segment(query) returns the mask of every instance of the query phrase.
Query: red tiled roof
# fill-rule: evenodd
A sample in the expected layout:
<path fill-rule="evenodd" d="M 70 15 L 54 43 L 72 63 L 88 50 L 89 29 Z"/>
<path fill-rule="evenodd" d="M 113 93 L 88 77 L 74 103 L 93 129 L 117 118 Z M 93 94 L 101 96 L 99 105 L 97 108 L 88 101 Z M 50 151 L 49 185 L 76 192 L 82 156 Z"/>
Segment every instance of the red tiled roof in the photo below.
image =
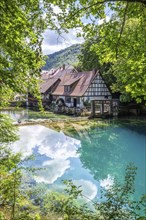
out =
<path fill-rule="evenodd" d="M 62 67 L 60 68 L 53 70 L 55 69 L 53 69 L 49 71 L 45 71 L 41 76 L 41 80 L 42 80 L 44 81 L 40 83 L 40 89 L 41 93 L 44 93 L 52 86 L 58 81 L 60 81 L 60 78 L 64 77 L 66 74 L 70 74 L 74 69 L 75 68 L 67 69 L 63 69 Z"/>
<path fill-rule="evenodd" d="M 60 68 L 56 69 L 52 69 L 48 71 L 43 71 L 42 75 L 41 73 L 41 78 L 42 80 L 46 80 L 49 79 L 49 78 L 54 76 L 60 69 Z"/>
<path fill-rule="evenodd" d="M 43 80 L 45 81 L 40 84 L 40 89 L 41 93 L 44 93 L 52 86 L 60 79 L 58 78 L 50 78 L 46 80 Z"/>
<path fill-rule="evenodd" d="M 66 95 L 75 96 L 83 96 L 83 95 L 86 91 L 90 84 L 92 80 L 95 75 L 95 72 L 91 71 L 83 72 L 75 73 L 77 72 L 69 72 L 64 70 L 54 76 L 56 77 L 59 76 L 61 81 L 55 90 L 52 94 L 53 95 L 63 95 L 68 96 Z M 70 92 L 64 92 L 64 85 L 70 85 L 76 82 L 76 84 L 72 91 Z"/>
<path fill-rule="evenodd" d="M 66 84 L 68 86 L 73 84 L 79 80 L 82 76 L 77 77 L 79 76 L 75 77 L 74 77 L 64 83 L 64 87 Z"/>

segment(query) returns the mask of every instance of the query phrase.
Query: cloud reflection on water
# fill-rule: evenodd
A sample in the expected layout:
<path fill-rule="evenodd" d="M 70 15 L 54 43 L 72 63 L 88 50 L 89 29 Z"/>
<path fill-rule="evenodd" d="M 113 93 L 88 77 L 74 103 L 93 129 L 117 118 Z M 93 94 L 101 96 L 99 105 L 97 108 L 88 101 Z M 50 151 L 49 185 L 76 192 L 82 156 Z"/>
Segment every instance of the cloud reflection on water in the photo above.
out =
<path fill-rule="evenodd" d="M 114 184 L 114 178 L 113 178 L 108 174 L 107 178 L 103 179 L 100 180 L 99 183 L 100 181 L 100 186 L 106 189 L 107 190 L 111 188 Z"/>
<path fill-rule="evenodd" d="M 73 157 L 78 157 L 77 150 L 81 145 L 81 141 L 65 136 L 63 132 L 57 132 L 43 126 L 39 125 L 34 125 L 36 126 L 28 126 L 20 127 L 19 134 L 20 136 L 20 140 L 15 142 L 13 149 L 14 152 L 17 153 L 21 152 L 22 154 L 23 159 L 24 159 L 28 156 L 30 156 L 33 152 L 34 148 L 38 147 L 38 153 L 42 155 L 46 155 L 48 157 L 52 159 L 61 158 L 65 159 Z"/>
<path fill-rule="evenodd" d="M 74 180 L 73 182 L 77 187 L 81 186 L 82 192 L 82 194 L 86 197 L 83 199 L 86 199 L 88 201 L 92 200 L 96 197 L 97 193 L 97 189 L 96 185 L 92 183 L 92 182 L 88 180 L 81 179 L 79 180 Z"/>
<path fill-rule="evenodd" d="M 12 148 L 12 150 L 16 153 L 21 153 L 23 159 L 33 154 L 33 153 L 36 148 L 38 152 L 41 155 L 46 156 L 44 161 L 38 165 L 42 168 L 46 168 L 39 171 L 37 171 L 37 176 L 35 176 L 35 180 L 38 182 L 42 182 L 46 183 L 51 184 L 64 174 L 66 170 L 70 168 L 70 163 L 69 158 L 76 158 L 80 155 L 77 154 L 77 149 L 81 146 L 81 142 L 78 140 L 65 136 L 63 132 L 57 132 L 43 126 L 37 125 L 33 126 L 28 126 L 20 127 L 19 133 L 20 137 L 20 140 L 16 142 L 15 143 Z M 48 160 L 45 160 L 47 156 Z"/>
<path fill-rule="evenodd" d="M 49 184 L 53 184 L 59 177 L 63 176 L 63 175 L 68 168 L 70 168 L 70 162 L 69 160 L 55 159 L 54 160 L 50 160 L 43 162 L 42 167 L 42 168 L 46 168 L 38 171 L 37 172 L 37 176 L 34 176 L 34 178 L 38 183 L 43 182 Z"/>
<path fill-rule="evenodd" d="M 79 160 L 79 155 L 76 150 L 81 147 L 81 141 L 67 136 L 65 136 L 63 132 L 57 132 L 43 126 L 39 125 L 29 126 L 20 127 L 19 131 L 20 139 L 19 141 L 15 142 L 13 146 L 12 145 L 12 150 L 16 153 L 22 153 L 22 160 L 33 154 L 37 155 L 34 162 L 33 160 L 31 166 L 43 168 L 35 172 L 34 179 L 37 183 L 54 184 L 51 187 L 56 189 L 57 191 L 61 189 L 63 190 L 65 186 L 63 186 L 59 179 L 60 177 L 64 178 L 65 175 L 68 179 L 68 172 L 73 180 L 74 184 L 78 186 L 81 185 L 83 190 L 83 194 L 91 200 L 95 198 L 97 194 L 97 188 L 95 184 L 90 180 L 91 178 L 89 173 L 86 174 L 79 161 L 76 165 L 75 160 Z M 84 179 L 84 174 L 88 179 Z"/>

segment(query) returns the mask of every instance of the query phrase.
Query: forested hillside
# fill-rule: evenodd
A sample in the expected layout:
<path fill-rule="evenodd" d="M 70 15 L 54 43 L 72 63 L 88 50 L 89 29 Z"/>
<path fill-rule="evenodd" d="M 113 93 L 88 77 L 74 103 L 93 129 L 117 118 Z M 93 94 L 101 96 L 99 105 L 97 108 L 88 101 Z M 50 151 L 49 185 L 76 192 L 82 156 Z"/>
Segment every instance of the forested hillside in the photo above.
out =
<path fill-rule="evenodd" d="M 48 70 L 49 69 L 58 67 L 64 65 L 62 64 L 67 64 L 72 65 L 72 64 L 77 62 L 78 60 L 77 56 L 78 56 L 80 52 L 81 46 L 80 44 L 77 44 L 73 45 L 65 49 L 61 50 L 58 52 L 52 53 L 54 54 L 47 55 L 46 64 L 42 69 L 44 70 Z"/>

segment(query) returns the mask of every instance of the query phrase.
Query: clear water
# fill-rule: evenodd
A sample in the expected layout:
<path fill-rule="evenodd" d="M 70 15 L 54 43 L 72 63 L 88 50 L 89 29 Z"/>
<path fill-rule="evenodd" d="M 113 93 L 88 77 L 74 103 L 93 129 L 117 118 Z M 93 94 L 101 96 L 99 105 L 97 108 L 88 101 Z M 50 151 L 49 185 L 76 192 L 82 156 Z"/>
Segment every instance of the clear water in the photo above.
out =
<path fill-rule="evenodd" d="M 5 114 L 11 115 L 10 116 L 14 121 L 23 120 L 28 120 L 29 117 L 28 112 L 29 112 L 28 109 L 23 109 L 25 110 L 17 110 L 19 111 L 13 110 L 0 110 L 0 113 Z"/>
<path fill-rule="evenodd" d="M 25 109 L 21 110 L 0 110 L 0 113 L 5 114 L 11 115 L 10 116 L 14 121 L 15 122 L 21 121 L 22 122 L 28 120 L 35 120 L 55 118 L 66 118 L 69 116 L 63 115 L 59 115 L 54 113 L 48 112 L 46 114 L 42 112 L 38 111 L 34 111 L 29 109 Z"/>
<path fill-rule="evenodd" d="M 45 169 L 37 171 L 32 178 L 33 183 L 44 183 L 49 189 L 62 191 L 63 185 L 61 180 L 66 179 L 72 179 L 76 185 L 82 185 L 84 194 L 91 199 L 99 196 L 99 192 L 100 186 L 107 188 L 109 186 L 113 184 L 113 178 L 116 177 L 119 181 L 124 178 L 125 169 L 127 165 L 132 162 L 138 168 L 135 185 L 136 191 L 135 195 L 138 199 L 142 193 L 146 193 L 145 189 L 146 185 L 146 122 L 134 120 L 120 121 L 107 121 L 108 126 L 98 127 L 82 131 L 83 132 L 77 132 L 71 137 L 66 136 L 63 132 L 58 132 L 39 125 L 20 127 L 19 133 L 20 135 L 20 140 L 15 143 L 12 147 L 15 152 L 21 152 L 23 159 L 31 155 L 35 155 L 35 160 L 23 162 L 25 166 L 40 167 Z"/>

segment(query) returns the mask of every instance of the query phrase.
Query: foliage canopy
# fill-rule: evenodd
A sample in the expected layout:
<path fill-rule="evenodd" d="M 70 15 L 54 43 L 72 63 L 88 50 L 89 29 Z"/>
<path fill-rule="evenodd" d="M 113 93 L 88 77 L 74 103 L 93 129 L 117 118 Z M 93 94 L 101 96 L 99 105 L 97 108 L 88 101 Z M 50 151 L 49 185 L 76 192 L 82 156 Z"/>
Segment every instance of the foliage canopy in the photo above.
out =
<path fill-rule="evenodd" d="M 123 0 L 125 1 L 111 0 L 104 1 L 96 0 L 89 0 L 85 1 L 81 0 L 79 2 L 71 1 L 65 15 L 61 17 L 62 21 L 61 28 L 81 27 L 83 32 L 79 33 L 87 40 L 94 39 L 92 47 L 92 51 L 98 55 L 100 64 L 107 63 L 112 63 L 112 72 L 116 78 L 116 82 L 112 87 L 113 91 L 120 91 L 122 94 L 122 98 L 124 101 L 134 99 L 138 102 L 141 102 L 142 100 L 146 100 L 146 50 L 145 46 L 146 26 L 146 0 Z M 85 17 L 88 21 L 84 22 Z M 108 16 L 108 11 L 110 12 Z M 98 41 L 96 42 L 96 38 Z"/>
<path fill-rule="evenodd" d="M 81 28 L 80 34 L 86 39 L 98 39 L 98 42 L 93 43 L 92 48 L 93 52 L 98 55 L 100 64 L 107 63 L 112 63 L 112 70 L 116 78 L 116 82 L 112 87 L 114 91 L 120 91 L 123 96 L 123 100 L 128 100 L 129 98 L 136 99 L 138 103 L 146 99 L 146 51 L 145 47 L 146 25 L 146 0 L 108 0 L 104 1 L 96 0 L 78 0 L 80 1 L 72 0 L 66 1 L 62 0 L 58 2 L 57 0 L 52 1 L 44 0 L 33 0 L 20 1 L 13 0 L 9 1 L 3 0 L 0 3 L 0 14 L 1 38 L 0 44 L 1 48 L 0 58 L 1 62 L 0 67 L 0 102 L 5 103 L 7 99 L 10 100 L 13 96 L 13 92 L 22 93 L 26 93 L 28 89 L 38 95 L 38 91 L 37 80 L 40 74 L 40 69 L 43 65 L 43 58 L 41 48 L 42 38 L 42 34 L 46 28 L 57 30 L 60 35 L 62 30 L 67 31 L 71 28 L 76 27 Z M 108 15 L 110 19 L 106 21 L 108 10 L 110 13 Z"/>
<path fill-rule="evenodd" d="M 0 19 L 1 33 L 0 46 L 1 50 L 0 57 L 0 104 L 6 104 L 7 101 L 11 100 L 16 93 L 22 94 L 26 94 L 28 90 L 33 92 L 37 97 L 39 93 L 38 86 L 38 79 L 40 75 L 40 71 L 43 64 L 43 58 L 41 48 L 42 38 L 42 34 L 47 27 L 54 27 L 54 22 L 55 16 L 53 8 L 53 2 L 45 0 L 42 1 L 38 0 L 28 0 L 24 1 L 18 0 L 19 1 L 13 0 L 2 0 L 0 3 Z"/>
<path fill-rule="evenodd" d="M 13 98 L 13 93 L 26 93 L 28 89 L 38 95 L 38 78 L 40 75 L 40 69 L 43 64 L 43 58 L 41 49 L 42 37 L 42 33 L 47 27 L 57 30 L 60 35 L 62 29 L 66 31 L 70 28 L 75 27 L 81 27 L 84 39 L 99 38 L 99 42 L 92 45 L 92 49 L 99 57 L 100 63 L 111 62 L 113 71 L 117 81 L 112 89 L 122 92 L 124 99 L 128 97 L 136 99 L 138 103 L 146 99 L 146 51 L 145 47 L 146 41 L 146 20 L 146 0 L 111 0 L 102 1 L 98 0 L 63 0 L 57 1 L 41 0 L 0 0 L 0 7 L 1 8 L 0 15 L 1 37 L 0 45 L 1 49 L 0 58 L 0 105 Z M 11 207 L 12 211 L 12 219 L 19 219 L 13 215 L 16 207 L 16 201 L 22 202 L 22 208 L 25 206 L 21 199 L 20 185 L 21 181 L 21 173 L 19 168 L 20 156 L 12 154 L 3 144 L 16 140 L 16 136 L 12 129 L 11 125 L 6 117 L 0 116 L 1 129 L 0 132 L 0 142 L 1 158 L 0 165 L 1 181 L 0 183 L 1 201 L 0 205 L 4 208 Z M 99 209 L 99 217 L 93 213 L 93 219 L 117 219 L 117 214 L 120 219 L 137 219 L 137 213 L 134 212 L 135 208 L 140 208 L 129 202 L 127 195 L 133 193 L 133 185 L 135 170 L 130 168 L 129 172 L 126 176 L 124 186 L 117 186 L 113 191 L 109 191 L 105 194 L 108 199 L 105 203 L 98 205 Z M 74 210 L 81 220 L 80 215 L 89 220 L 89 213 L 85 207 L 76 207 L 72 201 L 82 194 L 70 181 L 69 186 L 72 189 L 67 191 L 69 194 L 69 199 L 65 200 L 61 203 L 61 209 L 55 211 L 66 214 L 66 219 L 69 219 L 69 214 L 74 215 Z M 109 8 L 111 12 L 110 20 L 106 23 L 106 12 Z M 19 218 L 20 219 L 40 219 L 39 214 L 31 218 L 30 216 Z M 83 17 L 91 21 L 87 23 L 83 23 Z M 55 12 L 55 7 L 59 7 L 60 13 Z M 97 21 L 100 19 L 104 19 L 100 26 Z M 133 209 L 127 210 L 127 203 Z M 0 218 L 5 219 L 4 215 L 0 213 Z M 23 210 L 19 208 L 18 215 Z"/>

